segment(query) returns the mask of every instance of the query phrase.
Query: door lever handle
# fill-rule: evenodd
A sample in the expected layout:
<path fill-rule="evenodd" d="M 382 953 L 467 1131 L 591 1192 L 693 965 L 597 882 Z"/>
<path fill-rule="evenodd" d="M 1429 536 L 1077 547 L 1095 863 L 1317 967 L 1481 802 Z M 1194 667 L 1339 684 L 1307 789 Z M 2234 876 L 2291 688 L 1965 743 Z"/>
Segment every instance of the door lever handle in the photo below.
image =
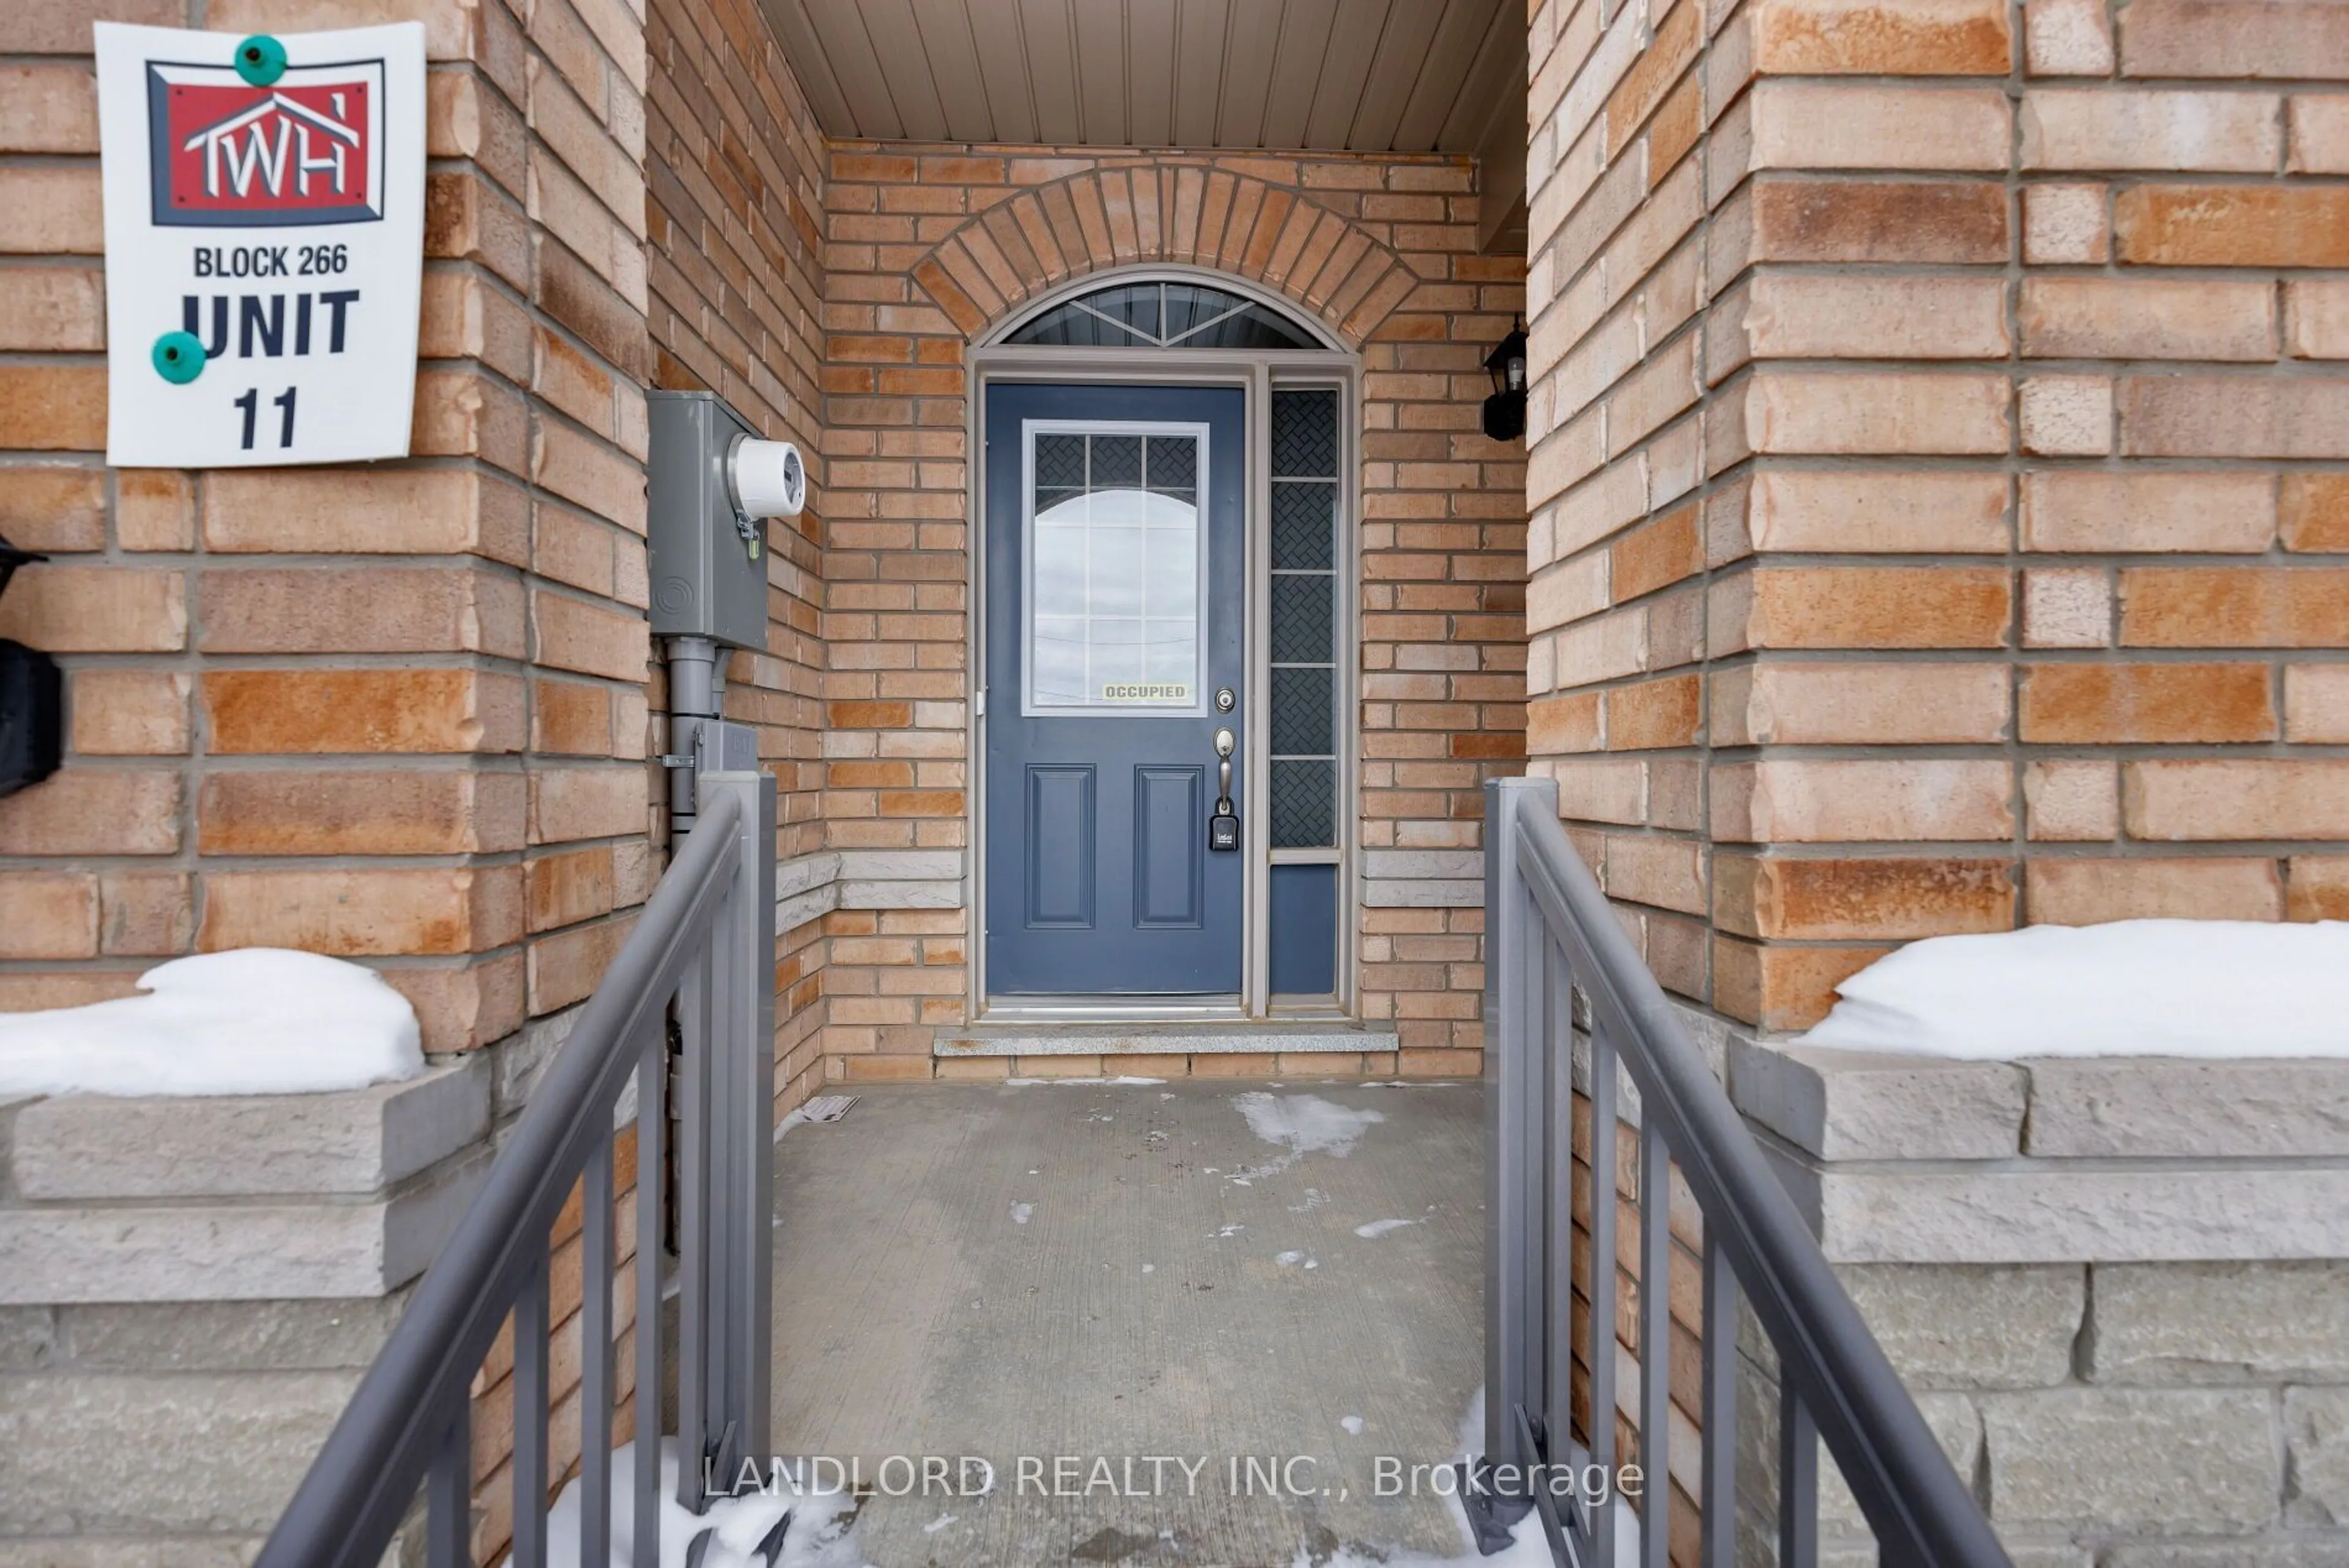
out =
<path fill-rule="evenodd" d="M 1232 755 L 1236 746 L 1236 739 L 1231 729 L 1220 728 L 1215 732 L 1215 746 L 1218 758 L 1219 789 L 1213 814 L 1209 820 L 1208 848 L 1213 851 L 1237 851 L 1240 846 L 1239 823 L 1235 814 L 1231 799 L 1232 772 Z"/>

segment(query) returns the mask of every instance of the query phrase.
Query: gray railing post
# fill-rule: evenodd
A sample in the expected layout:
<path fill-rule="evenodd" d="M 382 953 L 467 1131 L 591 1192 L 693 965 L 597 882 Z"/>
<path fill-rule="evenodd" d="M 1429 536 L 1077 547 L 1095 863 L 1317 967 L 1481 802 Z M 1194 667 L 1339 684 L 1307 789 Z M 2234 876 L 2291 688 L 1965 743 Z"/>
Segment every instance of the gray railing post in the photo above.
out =
<path fill-rule="evenodd" d="M 705 953 L 688 976 L 683 1084 L 683 1269 L 678 1500 L 697 1511 L 735 1483 L 746 1459 L 762 1465 L 768 1457 L 771 1281 L 772 1079 L 776 785 L 764 773 L 709 771 L 698 775 L 695 793 L 704 819 L 721 795 L 740 800 L 728 854 L 732 867 L 725 901 Z"/>
<path fill-rule="evenodd" d="M 710 1109 L 715 1098 L 710 1083 L 722 1009 L 715 983 L 719 945 L 706 940 L 692 951 L 677 990 L 676 1006 L 680 1042 L 676 1084 L 678 1323 L 677 1376 L 678 1423 L 676 1499 L 698 1515 L 709 1502 L 709 1482 L 722 1459 L 716 1440 L 723 1432 L 709 1404 L 717 1352 L 709 1329 L 713 1316 L 711 1257 L 719 1231 L 714 1209 L 722 1200 L 721 1183 L 716 1180 Z"/>
<path fill-rule="evenodd" d="M 1485 1086 L 1487 1147 L 1485 1433 L 1480 1471 L 1487 1487 L 1495 1467 L 1511 1467 L 1518 1479 L 1479 1499 L 1475 1511 L 1504 1526 L 1522 1518 L 1531 1505 L 1522 1479 L 1541 1457 L 1526 1445 L 1519 1410 L 1539 1410 L 1543 1268 L 1537 1247 L 1544 1226 L 1542 1142 L 1545 1091 L 1541 1079 L 1539 967 L 1534 961 L 1538 935 L 1519 867 L 1520 809 L 1556 814 L 1557 790 L 1554 781 L 1517 777 L 1487 782 L 1484 828 L 1485 882 Z"/>
<path fill-rule="evenodd" d="M 727 1189 L 719 1257 L 723 1273 L 724 1322 L 721 1434 L 730 1423 L 736 1437 L 730 1459 L 769 1457 L 772 1235 L 773 1045 L 775 1034 L 775 874 L 778 784 L 769 773 L 712 773 L 700 775 L 700 789 L 739 794 L 743 808 L 737 826 L 734 889 L 715 941 L 729 949 L 731 979 L 723 1097 L 717 1112 L 725 1124 L 726 1163 L 716 1174 Z"/>

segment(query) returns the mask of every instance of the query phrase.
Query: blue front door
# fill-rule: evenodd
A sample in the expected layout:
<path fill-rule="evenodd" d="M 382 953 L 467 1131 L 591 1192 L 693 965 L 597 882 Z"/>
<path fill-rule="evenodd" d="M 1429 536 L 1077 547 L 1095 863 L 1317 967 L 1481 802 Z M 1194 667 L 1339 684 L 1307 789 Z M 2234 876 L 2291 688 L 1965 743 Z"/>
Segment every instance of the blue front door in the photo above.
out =
<path fill-rule="evenodd" d="M 1244 398 L 1240 389 L 994 384 L 986 391 L 983 542 L 986 567 L 986 982 L 989 994 L 1236 995 L 1241 988 L 1243 853 L 1209 846 L 1223 782 L 1217 732 L 1245 737 Z M 1230 799 L 1239 800 L 1244 743 L 1230 755 Z"/>

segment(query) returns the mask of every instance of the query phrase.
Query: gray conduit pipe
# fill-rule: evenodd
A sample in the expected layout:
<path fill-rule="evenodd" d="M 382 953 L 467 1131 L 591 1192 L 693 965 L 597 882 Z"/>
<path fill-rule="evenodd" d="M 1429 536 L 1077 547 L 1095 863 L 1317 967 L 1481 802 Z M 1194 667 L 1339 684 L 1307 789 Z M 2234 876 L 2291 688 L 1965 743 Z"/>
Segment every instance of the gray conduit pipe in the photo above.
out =
<path fill-rule="evenodd" d="M 669 829 L 672 847 L 690 831 L 696 816 L 695 783 L 703 724 L 720 716 L 726 653 L 709 638 L 687 636 L 666 639 L 668 701 L 668 754 L 662 759 L 668 771 Z"/>

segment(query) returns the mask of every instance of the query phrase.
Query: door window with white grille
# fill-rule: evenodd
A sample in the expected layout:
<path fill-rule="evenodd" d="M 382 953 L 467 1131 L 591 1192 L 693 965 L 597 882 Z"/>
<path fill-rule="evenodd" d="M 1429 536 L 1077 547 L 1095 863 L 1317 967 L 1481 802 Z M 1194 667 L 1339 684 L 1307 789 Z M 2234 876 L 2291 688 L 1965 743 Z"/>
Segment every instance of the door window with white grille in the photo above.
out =
<path fill-rule="evenodd" d="M 1029 579 L 1026 601 L 1024 711 L 1030 714 L 1195 715 L 1206 711 L 1202 659 L 1206 550 L 1197 484 L 1206 465 L 1206 428 L 1117 425 L 1077 427 L 1036 421 L 1027 427 L 1026 480 Z"/>

